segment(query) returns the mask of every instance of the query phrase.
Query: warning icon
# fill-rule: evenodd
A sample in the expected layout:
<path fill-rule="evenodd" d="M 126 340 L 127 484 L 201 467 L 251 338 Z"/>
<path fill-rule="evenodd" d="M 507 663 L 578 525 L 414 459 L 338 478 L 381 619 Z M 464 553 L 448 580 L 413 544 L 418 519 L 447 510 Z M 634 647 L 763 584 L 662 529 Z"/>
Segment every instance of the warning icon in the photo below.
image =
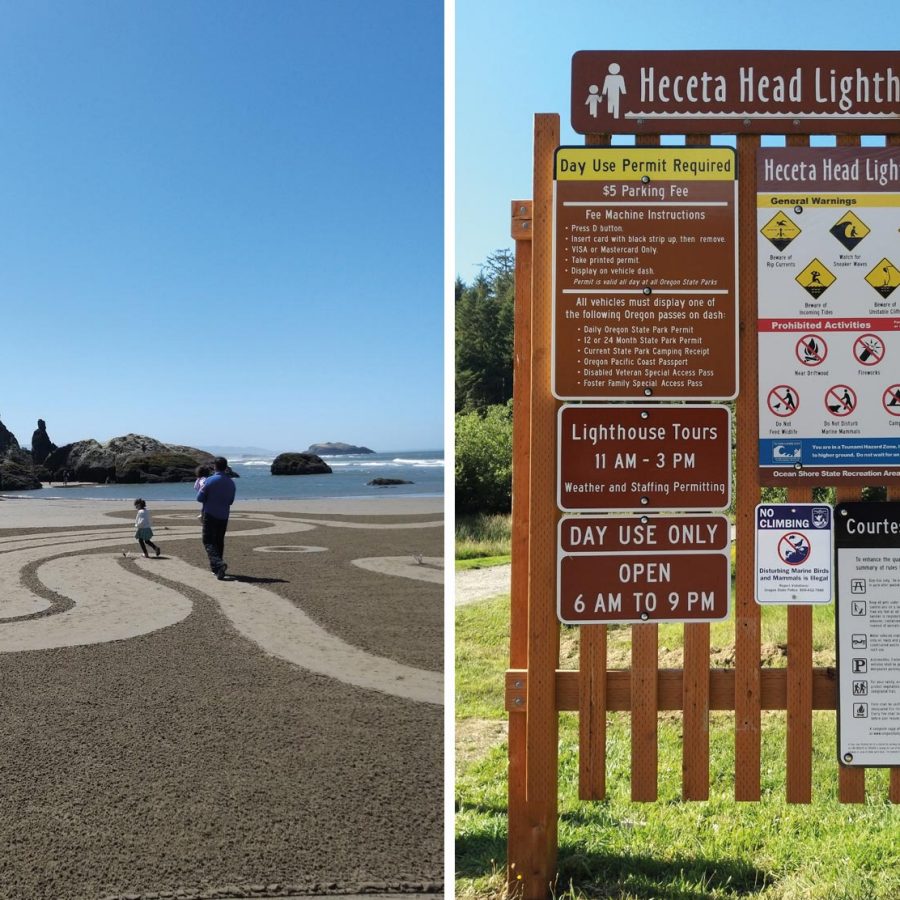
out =
<path fill-rule="evenodd" d="M 900 285 L 900 272 L 887 258 L 883 258 L 866 276 L 865 280 L 880 294 L 886 298 Z"/>
<path fill-rule="evenodd" d="M 829 231 L 847 250 L 852 250 L 870 233 L 870 229 L 852 212 L 848 211 Z"/>
<path fill-rule="evenodd" d="M 769 240 L 779 251 L 783 251 L 801 232 L 800 228 L 788 217 L 782 213 L 777 213 L 761 230 L 761 234 Z"/>
<path fill-rule="evenodd" d="M 837 278 L 817 259 L 813 259 L 808 265 L 795 279 L 809 294 L 815 298 L 819 297 Z"/>

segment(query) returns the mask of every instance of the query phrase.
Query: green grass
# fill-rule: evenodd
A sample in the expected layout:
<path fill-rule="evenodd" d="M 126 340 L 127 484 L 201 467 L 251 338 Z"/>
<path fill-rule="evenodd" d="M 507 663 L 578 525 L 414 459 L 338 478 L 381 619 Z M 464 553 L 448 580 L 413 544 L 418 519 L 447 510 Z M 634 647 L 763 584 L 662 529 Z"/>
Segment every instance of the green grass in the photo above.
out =
<path fill-rule="evenodd" d="M 734 714 L 717 712 L 710 716 L 710 801 L 687 803 L 680 800 L 681 747 L 679 714 L 661 714 L 659 732 L 659 801 L 648 805 L 630 802 L 630 743 L 628 714 L 610 713 L 607 744 L 607 800 L 588 804 L 577 799 L 577 715 L 568 713 L 560 715 L 560 804 L 557 896 L 571 898 L 722 900 L 745 897 L 766 900 L 896 900 L 900 895 L 900 809 L 887 803 L 888 777 L 886 770 L 868 770 L 866 805 L 838 804 L 834 712 L 814 712 L 813 804 L 793 805 L 785 803 L 785 712 L 767 712 L 762 717 L 762 802 L 737 804 L 734 800 Z M 457 898 L 505 898 L 506 851 L 506 764 L 502 675 L 507 665 L 508 601 L 501 598 L 457 609 Z M 822 657 L 833 657 L 833 606 L 814 608 L 814 643 Z M 784 609 L 763 608 L 763 644 L 786 642 Z M 680 626 L 661 626 L 660 646 L 677 653 L 682 643 Z M 610 628 L 611 666 L 618 650 L 627 655 L 629 628 Z M 726 654 L 734 623 L 713 626 L 712 645 L 721 640 Z M 563 655 L 578 643 L 576 630 L 563 629 Z"/>
<path fill-rule="evenodd" d="M 509 556 L 511 549 L 511 515 L 492 515 L 478 514 L 458 517 L 456 524 L 456 559 L 461 560 L 489 557 Z"/>
<path fill-rule="evenodd" d="M 462 571 L 474 569 L 478 569 L 510 564 L 511 560 L 511 555 L 499 555 L 501 556 L 477 557 L 466 559 L 457 559 L 455 565 L 456 571 Z"/>

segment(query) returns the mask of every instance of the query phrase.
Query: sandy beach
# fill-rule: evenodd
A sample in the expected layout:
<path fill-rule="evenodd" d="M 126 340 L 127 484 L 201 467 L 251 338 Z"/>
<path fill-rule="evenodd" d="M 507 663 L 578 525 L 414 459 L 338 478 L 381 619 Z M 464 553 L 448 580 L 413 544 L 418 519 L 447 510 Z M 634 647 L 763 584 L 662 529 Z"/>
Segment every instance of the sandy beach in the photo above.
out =
<path fill-rule="evenodd" d="M 442 890 L 442 679 L 443 627 L 442 502 L 438 499 L 246 501 L 235 505 L 226 541 L 227 579 L 219 582 L 208 569 L 195 502 L 161 502 L 150 507 L 160 559 L 144 559 L 132 535 L 133 511 L 121 502 L 35 499 L 0 499 L 0 644 L 0 759 L 5 770 L 0 837 L 8 851 L 0 861 L 0 900 L 93 900 L 105 898 L 289 896 L 302 894 L 436 892 Z"/>

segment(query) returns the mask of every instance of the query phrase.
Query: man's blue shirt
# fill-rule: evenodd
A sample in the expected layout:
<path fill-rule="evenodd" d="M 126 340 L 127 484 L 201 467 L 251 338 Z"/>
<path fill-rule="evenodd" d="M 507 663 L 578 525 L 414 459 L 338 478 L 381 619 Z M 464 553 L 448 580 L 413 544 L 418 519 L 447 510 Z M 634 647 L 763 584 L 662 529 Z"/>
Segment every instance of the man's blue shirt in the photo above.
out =
<path fill-rule="evenodd" d="M 230 507 L 235 499 L 236 490 L 234 482 L 228 475 L 218 472 L 206 479 L 204 486 L 197 494 L 197 500 L 203 504 L 203 512 L 215 518 L 225 520 L 229 518 Z"/>

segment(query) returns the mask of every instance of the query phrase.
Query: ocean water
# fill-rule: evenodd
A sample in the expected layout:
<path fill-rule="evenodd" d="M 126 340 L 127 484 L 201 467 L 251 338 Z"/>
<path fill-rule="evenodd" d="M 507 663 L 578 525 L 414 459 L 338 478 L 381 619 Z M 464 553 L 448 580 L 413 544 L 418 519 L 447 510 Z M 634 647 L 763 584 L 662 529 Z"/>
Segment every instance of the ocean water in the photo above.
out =
<path fill-rule="evenodd" d="M 331 456 L 322 456 L 332 469 L 332 475 L 271 476 L 270 467 L 274 457 L 237 457 L 228 459 L 231 467 L 240 476 L 236 483 L 238 500 L 392 497 L 441 497 L 444 492 L 444 464 L 443 451 L 398 451 L 387 453 Z M 23 492 L 3 492 L 2 496 L 41 499 L 55 498 L 64 499 L 132 500 L 140 495 L 148 500 L 195 500 L 192 482 L 177 484 L 99 485 L 84 487 L 53 487 Z M 414 483 L 385 487 L 368 486 L 367 482 L 379 477 L 403 479 Z"/>

